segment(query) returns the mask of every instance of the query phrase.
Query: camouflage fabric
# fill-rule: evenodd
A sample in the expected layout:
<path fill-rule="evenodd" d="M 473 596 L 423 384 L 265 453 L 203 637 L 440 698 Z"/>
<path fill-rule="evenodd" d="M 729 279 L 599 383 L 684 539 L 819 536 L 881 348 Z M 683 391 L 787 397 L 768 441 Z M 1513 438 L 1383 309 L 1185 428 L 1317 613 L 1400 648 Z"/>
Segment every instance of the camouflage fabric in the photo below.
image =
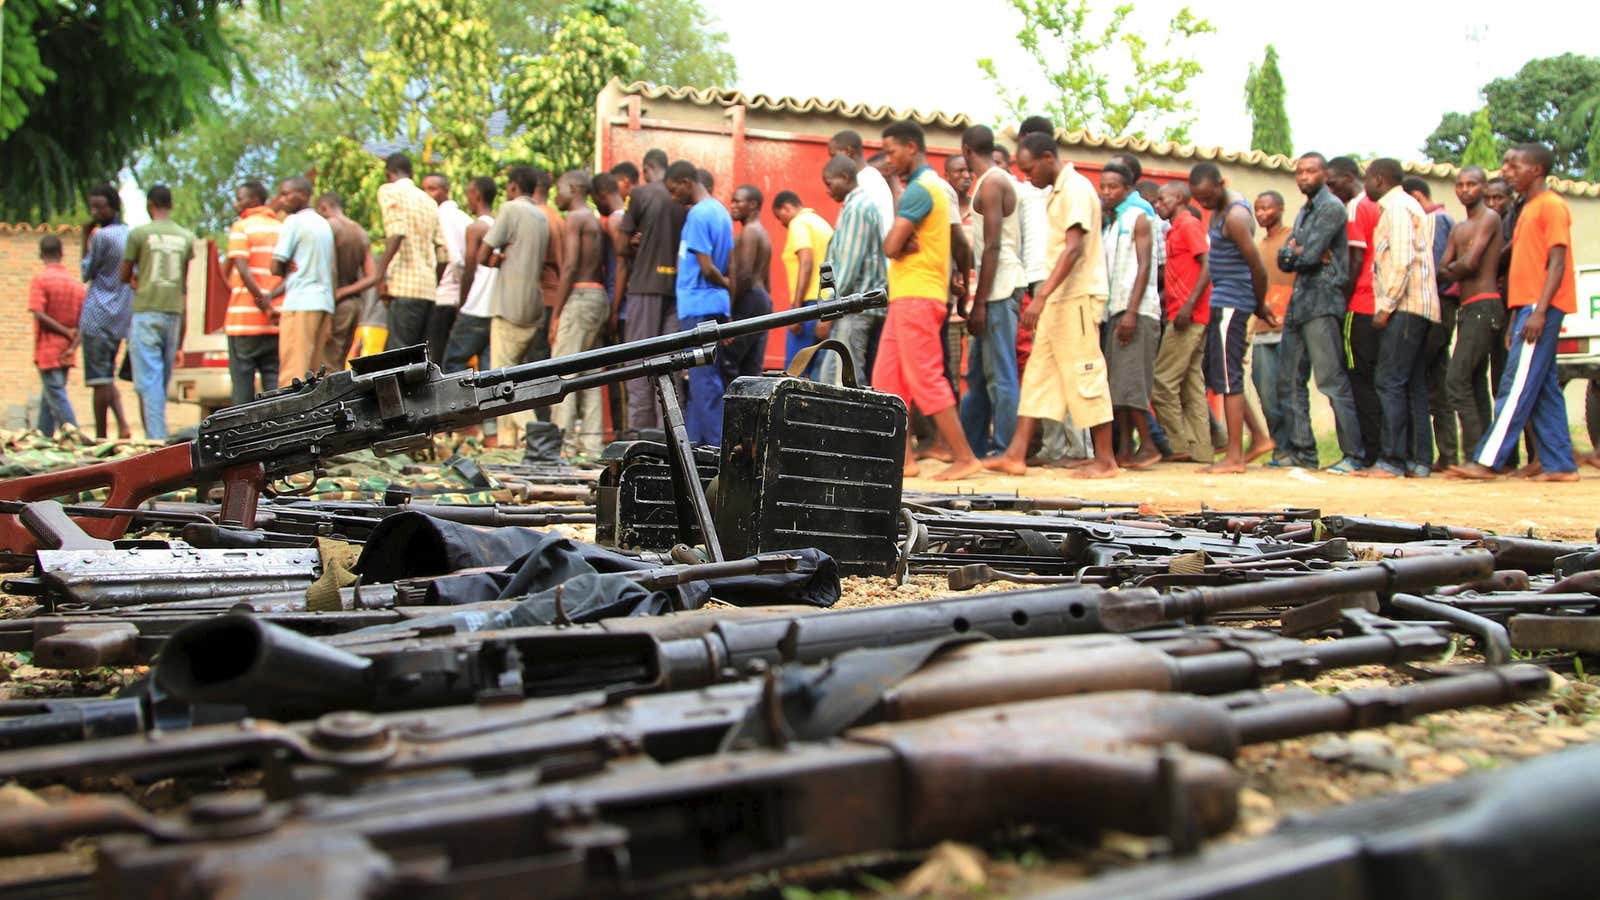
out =
<path fill-rule="evenodd" d="M 478 504 L 516 502 L 513 493 L 487 472 L 488 488 L 470 482 L 457 471 L 436 461 L 458 455 L 471 458 L 485 453 L 479 437 L 436 435 L 432 447 L 416 454 L 429 460 L 420 462 L 411 455 L 381 456 L 367 450 L 330 459 L 315 477 L 310 473 L 296 475 L 270 486 L 272 492 L 302 495 L 321 500 L 381 500 L 391 488 L 407 489 L 413 496 L 434 498 L 440 502 Z M 111 441 L 95 443 L 73 426 L 64 426 L 57 438 L 51 439 L 36 430 L 0 431 L 0 479 L 57 471 L 127 457 L 159 448 L 161 444 L 138 441 Z M 67 502 L 104 502 L 109 491 L 100 489 L 62 498 Z M 167 501 L 193 501 L 199 499 L 194 488 L 184 488 L 154 498 Z M 500 451 L 510 458 L 516 451 Z"/>

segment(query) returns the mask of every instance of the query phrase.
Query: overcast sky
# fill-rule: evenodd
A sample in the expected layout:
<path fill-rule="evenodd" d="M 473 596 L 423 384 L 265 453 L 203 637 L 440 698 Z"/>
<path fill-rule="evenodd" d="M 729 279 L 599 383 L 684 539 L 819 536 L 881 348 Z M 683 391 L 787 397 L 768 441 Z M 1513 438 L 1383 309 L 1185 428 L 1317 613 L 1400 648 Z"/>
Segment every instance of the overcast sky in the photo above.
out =
<path fill-rule="evenodd" d="M 1197 40 L 1195 52 L 1205 71 L 1190 87 L 1198 116 L 1190 135 L 1194 143 L 1242 150 L 1249 142 L 1250 124 L 1243 103 L 1243 82 L 1251 62 L 1258 61 L 1269 41 L 1280 54 L 1296 150 L 1421 158 L 1419 147 L 1446 110 L 1471 111 L 1479 105 L 1478 88 L 1492 78 L 1512 74 L 1530 58 L 1567 52 L 1594 53 L 1600 28 L 1600 5 L 1569 4 L 1518 17 L 1516 5 L 1467 0 L 1449 3 L 1384 0 L 1348 0 L 1342 3 L 1312 5 L 1196 2 L 1189 6 L 1219 28 L 1216 34 Z M 745 0 L 702 0 L 727 32 L 738 65 L 740 90 L 803 97 L 811 96 L 969 114 L 989 124 L 1004 111 L 974 60 L 988 56 L 1030 96 L 1040 96 L 1032 62 L 1015 47 L 1022 19 L 1005 0 L 980 0 L 947 6 L 962 13 L 946 14 L 933 4 L 894 4 L 873 0 L 820 0 L 782 9 Z M 1154 43 L 1181 2 L 1142 0 L 1133 18 Z M 1376 44 L 1413 50 L 1410 60 L 1396 66 L 1392 49 L 1380 54 L 1368 48 Z M 1115 4 L 1096 2 L 1095 13 L 1104 16 Z M 913 59 L 909 55 L 921 48 L 938 59 Z M 1337 22 L 1326 16 L 1329 9 L 1343 14 Z"/>

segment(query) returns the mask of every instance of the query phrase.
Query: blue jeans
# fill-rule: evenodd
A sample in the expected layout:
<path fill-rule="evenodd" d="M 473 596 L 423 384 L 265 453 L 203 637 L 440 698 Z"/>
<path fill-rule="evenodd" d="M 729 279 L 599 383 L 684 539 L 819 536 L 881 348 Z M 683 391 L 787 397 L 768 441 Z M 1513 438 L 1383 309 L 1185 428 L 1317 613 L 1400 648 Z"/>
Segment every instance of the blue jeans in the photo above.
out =
<path fill-rule="evenodd" d="M 37 425 L 39 431 L 48 436 L 53 436 L 58 427 L 64 424 L 78 425 L 66 389 L 67 378 L 70 368 L 39 369 L 42 390 Z"/>
<path fill-rule="evenodd" d="M 166 394 L 179 344 L 181 318 L 178 313 L 153 311 L 134 313 L 128 342 L 135 389 L 140 396 L 146 439 L 164 442 L 168 436 L 165 413 L 167 399 Z"/>
<path fill-rule="evenodd" d="M 1553 307 L 1547 310 L 1545 323 L 1537 342 L 1531 346 L 1522 339 L 1523 328 L 1534 307 L 1524 306 L 1513 310 L 1511 347 L 1495 404 L 1493 422 L 1476 451 L 1475 460 L 1493 469 L 1503 465 L 1514 449 L 1525 426 L 1531 422 L 1538 447 L 1538 459 L 1545 472 L 1571 472 L 1576 470 L 1571 443 L 1565 403 L 1555 365 L 1556 349 L 1564 313 Z"/>
<path fill-rule="evenodd" d="M 1314 374 L 1318 391 L 1328 398 L 1334 414 L 1338 441 L 1343 456 L 1363 461 L 1362 431 L 1357 416 L 1354 390 L 1345 366 L 1342 322 L 1336 316 L 1317 316 L 1306 322 L 1284 327 L 1280 348 L 1278 392 L 1286 420 L 1283 429 L 1288 438 L 1289 457 L 1295 464 L 1310 467 L 1318 466 L 1316 445 L 1311 423 L 1307 377 Z"/>
<path fill-rule="evenodd" d="M 490 369 L 489 342 L 491 317 L 479 316 L 468 314 L 458 314 L 452 324 L 441 365 L 442 372 L 449 373 L 464 371 L 469 361 L 476 357 L 479 371 Z"/>
<path fill-rule="evenodd" d="M 1016 427 L 1020 392 L 1016 346 L 1021 301 L 1024 293 L 1020 288 L 1008 298 L 987 302 L 984 331 L 977 339 L 969 342 L 969 363 L 966 375 L 967 391 L 960 403 L 960 421 L 968 442 L 979 457 L 1002 451 L 1009 445 Z"/>
<path fill-rule="evenodd" d="M 1285 408 L 1285 397 L 1279 393 L 1281 342 L 1252 344 L 1252 380 L 1259 396 L 1263 414 L 1269 433 L 1279 449 L 1274 452 L 1274 460 L 1286 462 L 1293 461 L 1288 452 L 1289 441 L 1286 426 L 1288 419 Z M 1304 390 L 1304 380 L 1299 383 Z"/>
<path fill-rule="evenodd" d="M 1421 315 L 1394 312 L 1385 328 L 1380 331 L 1375 385 L 1379 398 L 1383 423 L 1380 465 L 1398 475 L 1418 466 L 1430 468 L 1433 461 L 1433 440 L 1428 398 L 1426 345 L 1431 323 Z"/>
<path fill-rule="evenodd" d="M 688 373 L 688 392 L 684 414 L 689 439 L 695 445 L 721 445 L 722 430 L 724 383 L 718 364 L 714 358 L 710 363 L 692 368 Z M 690 330 L 705 322 L 725 322 L 726 316 L 684 316 L 678 319 L 680 330 Z"/>

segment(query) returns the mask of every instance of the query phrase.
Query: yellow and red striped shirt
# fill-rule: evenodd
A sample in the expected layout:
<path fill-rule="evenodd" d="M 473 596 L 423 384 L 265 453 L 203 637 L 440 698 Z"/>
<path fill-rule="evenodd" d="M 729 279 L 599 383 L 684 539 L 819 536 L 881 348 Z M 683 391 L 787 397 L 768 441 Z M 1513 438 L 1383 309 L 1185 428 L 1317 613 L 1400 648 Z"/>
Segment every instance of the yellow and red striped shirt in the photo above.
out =
<path fill-rule="evenodd" d="M 225 333 L 230 336 L 277 334 L 279 329 L 257 305 L 232 263 L 236 259 L 244 259 L 256 283 L 262 290 L 270 292 L 282 280 L 272 274 L 273 251 L 276 246 L 281 223 L 267 206 L 248 208 L 230 229 L 227 245 L 227 278 L 231 291 L 225 322 Z M 282 306 L 281 296 L 273 302 L 274 307 Z"/>

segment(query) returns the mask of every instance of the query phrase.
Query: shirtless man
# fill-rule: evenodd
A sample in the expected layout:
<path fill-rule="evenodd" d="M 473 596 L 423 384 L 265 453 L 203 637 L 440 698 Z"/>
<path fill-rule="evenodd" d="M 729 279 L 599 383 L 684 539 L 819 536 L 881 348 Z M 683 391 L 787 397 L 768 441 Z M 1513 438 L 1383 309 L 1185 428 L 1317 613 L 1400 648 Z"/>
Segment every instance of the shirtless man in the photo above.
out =
<path fill-rule="evenodd" d="M 1487 175 L 1480 166 L 1467 166 L 1458 173 L 1454 192 L 1467 212 L 1467 218 L 1451 231 L 1439 274 L 1442 280 L 1459 284 L 1461 305 L 1458 317 L 1456 343 L 1446 376 L 1446 387 L 1451 406 L 1456 410 L 1460 424 L 1463 456 L 1474 453 L 1492 419 L 1493 407 L 1489 386 L 1491 351 L 1503 340 L 1507 309 L 1496 278 L 1504 243 L 1499 214 L 1485 203 Z"/>
<path fill-rule="evenodd" d="M 771 313 L 773 309 L 770 294 L 770 266 L 772 247 L 769 235 L 759 220 L 764 201 L 761 190 L 752 185 L 742 185 L 734 191 L 730 208 L 732 219 L 741 226 L 732 251 L 729 276 L 733 320 L 739 320 Z M 761 375 L 767 340 L 767 332 L 731 339 L 726 345 L 726 350 L 718 356 L 725 384 L 742 375 Z"/>
<path fill-rule="evenodd" d="M 588 200 L 592 185 L 588 174 L 574 169 L 561 176 L 557 186 L 556 203 L 565 212 L 559 284 L 549 306 L 554 335 L 551 358 L 575 354 L 598 346 L 609 317 L 610 307 L 604 289 L 604 259 L 600 242 L 604 236 L 600 219 L 589 209 Z M 598 387 L 567 396 L 553 412 L 550 420 L 564 432 L 567 450 L 594 459 L 601 454 L 603 431 L 603 395 Z M 581 426 L 575 425 L 574 418 L 581 418 Z"/>

